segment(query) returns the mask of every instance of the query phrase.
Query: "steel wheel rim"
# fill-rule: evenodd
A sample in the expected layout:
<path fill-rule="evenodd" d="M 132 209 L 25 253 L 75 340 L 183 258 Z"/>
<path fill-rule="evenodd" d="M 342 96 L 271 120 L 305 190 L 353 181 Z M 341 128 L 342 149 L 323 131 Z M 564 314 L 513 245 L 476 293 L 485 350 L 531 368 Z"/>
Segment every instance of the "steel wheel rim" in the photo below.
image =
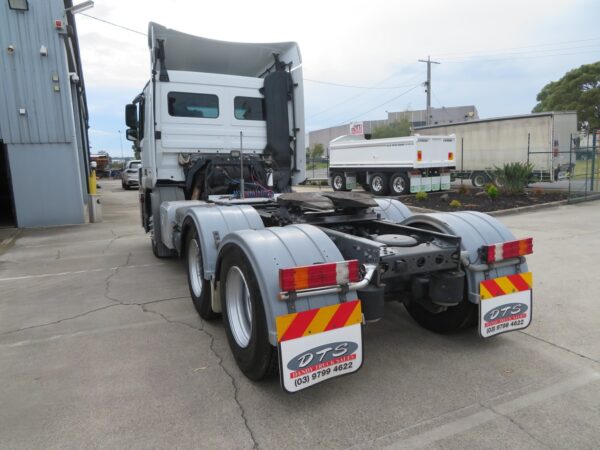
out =
<path fill-rule="evenodd" d="M 383 186 L 383 181 L 381 177 L 374 177 L 372 182 L 372 186 L 374 191 L 379 192 L 382 190 Z"/>
<path fill-rule="evenodd" d="M 405 187 L 405 183 L 403 178 L 401 177 L 396 177 L 393 181 L 393 188 L 396 193 L 400 193 L 404 191 Z"/>
<path fill-rule="evenodd" d="M 474 184 L 478 187 L 480 187 L 484 185 L 484 177 L 480 175 L 478 175 L 474 177 Z"/>
<path fill-rule="evenodd" d="M 337 189 L 341 189 L 342 187 L 342 179 L 340 175 L 336 175 L 334 178 L 334 187 Z"/>
<path fill-rule="evenodd" d="M 200 256 L 200 250 L 196 239 L 191 239 L 188 251 L 188 270 L 189 274 L 190 282 L 194 295 L 198 298 L 202 295 L 203 286 L 202 269 L 202 264 Z"/>
<path fill-rule="evenodd" d="M 226 304 L 228 320 L 232 334 L 237 344 L 243 348 L 247 347 L 250 341 L 252 325 L 251 298 L 247 283 L 241 270 L 236 266 L 232 266 L 227 273 L 225 290 Z"/>

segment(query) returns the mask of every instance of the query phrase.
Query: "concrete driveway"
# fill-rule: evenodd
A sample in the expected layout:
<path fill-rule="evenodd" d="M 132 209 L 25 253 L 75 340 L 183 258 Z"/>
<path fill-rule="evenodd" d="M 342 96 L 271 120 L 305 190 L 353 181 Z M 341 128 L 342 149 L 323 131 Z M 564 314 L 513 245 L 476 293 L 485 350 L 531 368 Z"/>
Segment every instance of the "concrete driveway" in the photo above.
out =
<path fill-rule="evenodd" d="M 482 341 L 474 330 L 451 336 L 439 336 L 418 328 L 400 304 L 388 304 L 386 319 L 365 329 L 365 364 L 359 373 L 329 382 L 295 395 L 283 394 L 276 379 L 260 383 L 249 382 L 239 371 L 232 358 L 221 322 L 203 323 L 198 318 L 188 296 L 185 273 L 180 261 L 154 259 L 148 239 L 138 224 L 137 192 L 121 190 L 119 182 L 104 182 L 103 187 L 104 223 L 20 232 L 14 244 L 0 255 L 0 448 L 81 448 L 104 447 L 137 448 L 349 448 L 560 448 L 595 449 L 600 441 L 600 203 L 594 202 L 501 218 L 519 237 L 534 236 L 535 254 L 529 258 L 535 285 L 534 323 L 526 330 Z"/>

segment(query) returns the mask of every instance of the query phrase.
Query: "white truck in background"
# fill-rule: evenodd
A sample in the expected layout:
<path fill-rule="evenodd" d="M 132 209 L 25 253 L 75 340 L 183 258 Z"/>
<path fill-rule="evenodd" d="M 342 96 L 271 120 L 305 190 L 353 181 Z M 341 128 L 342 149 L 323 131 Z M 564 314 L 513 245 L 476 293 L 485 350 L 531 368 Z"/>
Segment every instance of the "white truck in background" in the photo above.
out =
<path fill-rule="evenodd" d="M 414 136 L 378 139 L 367 139 L 362 135 L 340 136 L 329 143 L 329 177 L 334 191 L 350 191 L 358 185 L 378 196 L 437 191 L 450 189 L 450 172 L 455 166 L 456 141 L 454 135 L 442 136 Z"/>
<path fill-rule="evenodd" d="M 150 236 L 153 252 L 159 258 L 178 256 L 184 259 L 191 301 L 203 321 L 222 317 L 229 345 L 239 369 L 251 380 L 260 380 L 278 372 L 285 391 L 296 392 L 329 379 L 358 371 L 363 363 L 363 326 L 385 316 L 385 301 L 401 302 L 417 323 L 434 332 L 447 333 L 478 324 L 483 338 L 527 327 L 531 321 L 531 278 L 524 256 L 532 252 L 531 239 L 517 240 L 500 221 L 481 213 L 413 214 L 401 202 L 360 193 L 294 193 L 291 186 L 305 179 L 302 60 L 296 43 L 247 44 L 217 41 L 191 36 L 150 22 L 148 34 L 152 65 L 151 79 L 126 110 L 127 136 L 141 150 L 142 162 L 139 195 L 142 225 Z"/>

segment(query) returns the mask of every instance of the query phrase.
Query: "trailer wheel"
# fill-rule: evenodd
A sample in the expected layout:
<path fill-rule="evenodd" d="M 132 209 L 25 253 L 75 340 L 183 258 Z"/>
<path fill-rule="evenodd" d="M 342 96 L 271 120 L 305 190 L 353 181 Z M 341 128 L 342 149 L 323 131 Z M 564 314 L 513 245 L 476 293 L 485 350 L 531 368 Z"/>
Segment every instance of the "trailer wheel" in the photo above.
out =
<path fill-rule="evenodd" d="M 194 226 L 187 234 L 185 239 L 184 256 L 186 264 L 189 291 L 195 308 L 202 319 L 207 320 L 214 319 L 217 314 L 212 310 L 210 285 L 208 281 L 204 279 L 201 248 L 197 231 Z"/>
<path fill-rule="evenodd" d="M 422 327 L 435 333 L 444 334 L 452 333 L 471 326 L 475 324 L 477 319 L 477 305 L 470 303 L 466 297 L 457 305 L 449 307 L 444 311 L 437 313 L 430 312 L 418 303 L 412 302 L 405 304 L 406 309 L 413 319 Z"/>
<path fill-rule="evenodd" d="M 371 176 L 369 186 L 370 184 L 370 190 L 374 195 L 383 196 L 387 194 L 388 190 L 388 177 L 383 173 L 376 173 Z"/>
<path fill-rule="evenodd" d="M 224 249 L 220 273 L 220 293 L 226 333 L 231 350 L 240 370 L 249 378 L 257 381 L 273 375 L 277 372 L 278 364 L 276 348 L 269 343 L 268 330 L 261 292 L 253 269 L 244 253 L 237 246 L 233 245 Z"/>
<path fill-rule="evenodd" d="M 471 181 L 474 187 L 482 187 L 489 181 L 489 177 L 483 172 L 476 172 L 471 176 Z"/>
<path fill-rule="evenodd" d="M 395 195 L 402 195 L 408 193 L 410 184 L 407 175 L 402 172 L 398 172 L 400 173 L 395 173 L 391 176 L 390 181 L 390 192 Z"/>
<path fill-rule="evenodd" d="M 332 187 L 334 191 L 346 191 L 346 181 L 345 176 L 340 173 L 334 173 L 332 176 L 332 182 L 331 180 Z"/>

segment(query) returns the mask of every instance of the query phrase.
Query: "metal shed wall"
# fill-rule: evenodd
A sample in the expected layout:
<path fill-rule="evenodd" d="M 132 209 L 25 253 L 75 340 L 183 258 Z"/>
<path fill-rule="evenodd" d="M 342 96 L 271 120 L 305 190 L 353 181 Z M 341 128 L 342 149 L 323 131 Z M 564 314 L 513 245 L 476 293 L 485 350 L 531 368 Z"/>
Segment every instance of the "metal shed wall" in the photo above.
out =
<path fill-rule="evenodd" d="M 84 204 L 86 199 L 83 139 L 75 128 L 80 112 L 74 101 L 67 59 L 66 43 L 71 44 L 67 35 L 67 20 L 64 0 L 28 0 L 29 11 L 10 10 L 7 0 L 1 0 L 0 8 L 0 137 L 7 145 L 11 174 L 17 226 L 28 227 L 84 223 Z M 63 29 L 57 29 L 54 24 L 57 19 L 63 22 Z M 7 51 L 9 45 L 14 47 L 12 54 Z M 42 46 L 47 50 L 47 56 L 41 53 Z"/>

